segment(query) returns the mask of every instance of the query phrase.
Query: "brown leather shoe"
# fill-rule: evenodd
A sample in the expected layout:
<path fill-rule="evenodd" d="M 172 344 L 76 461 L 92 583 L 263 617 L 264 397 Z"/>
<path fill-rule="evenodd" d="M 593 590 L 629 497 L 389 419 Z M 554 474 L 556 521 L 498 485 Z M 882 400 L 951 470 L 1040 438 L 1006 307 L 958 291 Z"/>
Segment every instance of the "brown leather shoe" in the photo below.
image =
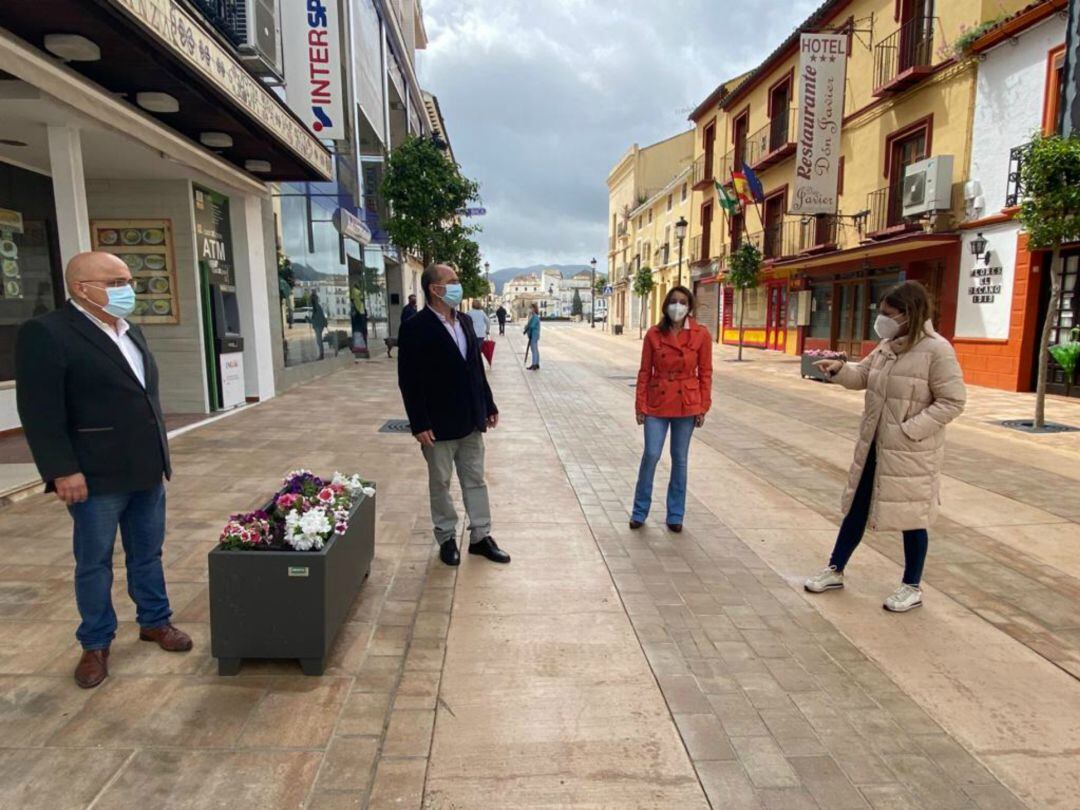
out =
<path fill-rule="evenodd" d="M 107 678 L 108 674 L 107 664 L 109 655 L 109 648 L 93 650 L 84 650 L 74 674 L 75 680 L 78 686 L 85 689 L 94 688 Z"/>
<path fill-rule="evenodd" d="M 191 650 L 193 646 L 192 639 L 187 634 L 170 624 L 157 628 L 150 629 L 140 628 L 139 640 L 155 642 L 164 650 L 172 652 L 185 652 Z"/>

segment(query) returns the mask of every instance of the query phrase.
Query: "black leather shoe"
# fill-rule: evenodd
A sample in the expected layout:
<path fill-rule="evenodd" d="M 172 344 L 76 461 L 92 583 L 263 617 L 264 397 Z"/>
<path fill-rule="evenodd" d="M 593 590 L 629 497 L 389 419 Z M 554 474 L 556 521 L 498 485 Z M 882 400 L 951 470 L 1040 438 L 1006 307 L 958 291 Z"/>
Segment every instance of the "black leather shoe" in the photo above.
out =
<path fill-rule="evenodd" d="M 457 544 L 454 539 L 450 539 L 440 544 L 439 555 L 442 562 L 449 566 L 458 566 L 460 563 L 460 556 Z"/>
<path fill-rule="evenodd" d="M 494 562 L 501 563 L 509 563 L 511 559 L 510 555 L 500 549 L 492 538 L 489 536 L 478 542 L 470 544 L 469 549 L 469 554 L 474 554 L 481 555 Z"/>
<path fill-rule="evenodd" d="M 632 520 L 629 521 L 629 528 L 634 530 L 640 529 L 644 525 L 642 521 Z"/>
<path fill-rule="evenodd" d="M 681 533 L 683 529 L 683 524 L 671 524 L 667 524 L 669 530 L 674 533 Z"/>

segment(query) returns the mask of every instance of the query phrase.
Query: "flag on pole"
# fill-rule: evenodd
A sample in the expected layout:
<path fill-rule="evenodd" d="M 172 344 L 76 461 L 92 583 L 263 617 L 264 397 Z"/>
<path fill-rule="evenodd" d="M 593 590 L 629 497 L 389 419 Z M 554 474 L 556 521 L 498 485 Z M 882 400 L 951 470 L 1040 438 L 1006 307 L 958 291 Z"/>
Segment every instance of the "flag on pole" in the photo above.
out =
<path fill-rule="evenodd" d="M 729 216 L 738 212 L 739 206 L 739 200 L 732 194 L 717 180 L 715 183 L 719 204 Z"/>
<path fill-rule="evenodd" d="M 732 170 L 731 174 L 734 191 L 740 203 L 747 206 L 751 205 L 754 202 L 750 188 L 745 175 L 742 171 L 736 170 Z"/>
<path fill-rule="evenodd" d="M 763 201 L 765 196 L 763 187 L 760 180 L 750 167 L 744 163 L 742 172 L 749 188 L 755 201 L 759 202 Z"/>

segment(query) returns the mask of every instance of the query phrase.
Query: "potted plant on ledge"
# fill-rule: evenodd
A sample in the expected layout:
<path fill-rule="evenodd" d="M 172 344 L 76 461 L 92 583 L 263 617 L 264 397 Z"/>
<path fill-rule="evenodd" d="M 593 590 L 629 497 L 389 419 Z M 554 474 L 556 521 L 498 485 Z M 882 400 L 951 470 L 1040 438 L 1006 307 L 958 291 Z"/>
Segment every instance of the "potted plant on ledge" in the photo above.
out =
<path fill-rule="evenodd" d="M 374 553 L 375 485 L 356 476 L 335 475 L 328 482 L 303 469 L 287 474 L 281 489 L 262 510 L 232 516 L 221 533 L 218 546 L 209 553 L 211 652 L 219 661 L 219 675 L 237 675 L 244 658 L 280 659 L 297 658 L 306 675 L 322 675 L 326 657 L 370 569 Z"/>

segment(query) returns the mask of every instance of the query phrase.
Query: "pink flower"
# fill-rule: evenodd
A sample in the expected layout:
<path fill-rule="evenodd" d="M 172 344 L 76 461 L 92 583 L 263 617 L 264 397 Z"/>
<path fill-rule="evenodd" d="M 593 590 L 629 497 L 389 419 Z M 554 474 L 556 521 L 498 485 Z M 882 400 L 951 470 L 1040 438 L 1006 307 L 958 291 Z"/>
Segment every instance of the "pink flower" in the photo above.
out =
<path fill-rule="evenodd" d="M 344 486 L 340 484 L 331 484 L 330 487 L 336 494 L 342 494 L 345 490 Z"/>
<path fill-rule="evenodd" d="M 335 498 L 335 491 L 330 487 L 324 487 L 317 495 L 318 500 L 324 503 L 329 503 Z"/>
<path fill-rule="evenodd" d="M 298 500 L 300 499 L 298 495 L 290 493 L 286 493 L 279 496 L 277 500 L 277 505 L 282 509 L 286 511 L 292 509 Z"/>

